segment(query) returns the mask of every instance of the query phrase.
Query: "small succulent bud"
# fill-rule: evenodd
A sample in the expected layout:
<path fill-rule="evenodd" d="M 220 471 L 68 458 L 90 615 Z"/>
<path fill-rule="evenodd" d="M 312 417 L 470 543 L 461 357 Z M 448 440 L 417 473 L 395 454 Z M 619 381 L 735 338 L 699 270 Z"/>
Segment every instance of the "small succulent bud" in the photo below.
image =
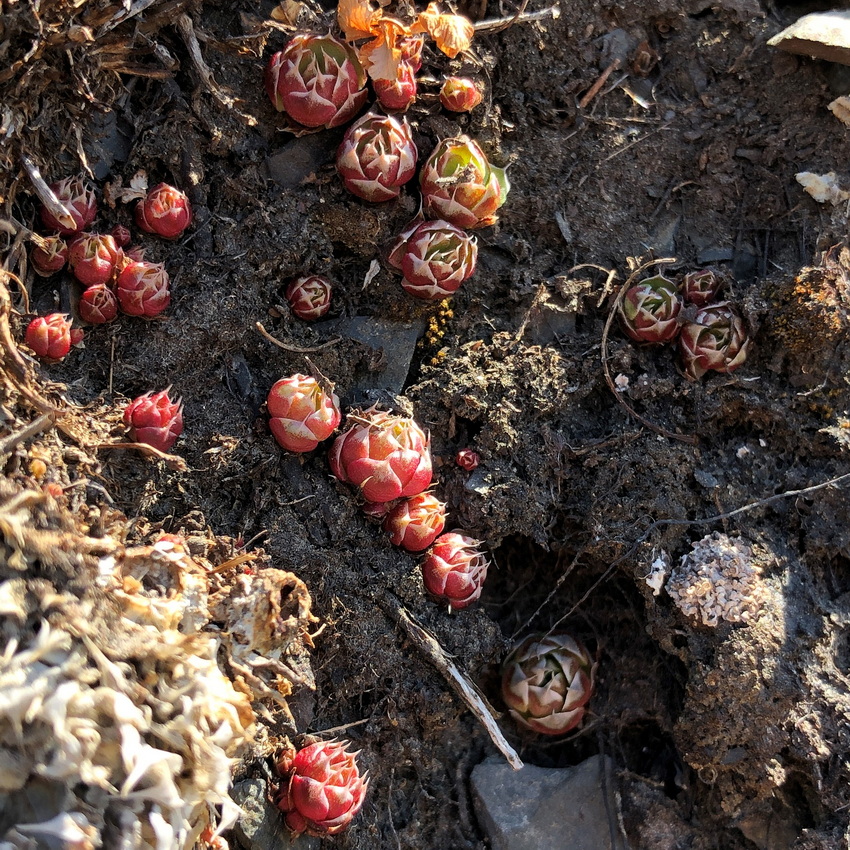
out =
<path fill-rule="evenodd" d="M 30 260 L 35 270 L 40 276 L 47 277 L 61 270 L 64 266 L 68 257 L 68 245 L 61 236 L 48 236 L 43 238 L 42 243 L 34 244 L 30 254 Z"/>
<path fill-rule="evenodd" d="M 362 807 L 368 787 L 368 778 L 360 775 L 356 761 L 356 754 L 347 750 L 348 742 L 322 741 L 310 745 L 296 752 L 292 749 L 284 751 L 276 760 L 276 769 L 283 779 L 274 797 L 274 803 L 285 815 L 286 824 L 295 835 L 305 833 L 316 836 L 336 835 L 346 829 Z"/>
<path fill-rule="evenodd" d="M 596 665 L 586 649 L 580 642 L 564 633 L 553 632 L 547 635 L 531 635 L 517 644 L 504 661 L 502 677 L 502 695 L 511 715 L 517 723 L 538 733 L 550 735 L 562 735 L 580 724 L 593 691 Z"/>
<path fill-rule="evenodd" d="M 128 315 L 150 318 L 160 315 L 170 304 L 170 279 L 162 264 L 130 261 L 119 274 L 116 284 L 116 292 L 121 310 Z"/>
<path fill-rule="evenodd" d="M 344 433 L 337 437 L 330 451 L 329 462 L 333 475 L 343 482 L 359 487 L 365 501 L 381 503 L 418 494 L 425 490 L 431 482 L 432 470 L 429 439 L 417 423 L 411 419 L 370 409 L 357 416 Z"/>
<path fill-rule="evenodd" d="M 496 212 L 505 202 L 510 186 L 505 170 L 491 165 L 478 143 L 467 137 L 463 136 L 459 138 L 442 140 L 425 163 L 420 173 L 420 183 L 426 216 L 436 219 L 443 219 L 460 228 L 473 229 L 494 224 L 497 219 Z"/>
<path fill-rule="evenodd" d="M 439 501 L 433 494 L 425 492 L 411 497 L 401 502 L 386 515 L 383 524 L 383 529 L 388 535 L 392 543 L 410 552 L 419 552 L 427 549 L 444 529 L 446 517 L 445 504 Z"/>
<path fill-rule="evenodd" d="M 692 321 L 684 323 L 678 343 L 678 352 L 685 376 L 691 380 L 698 380 L 709 370 L 725 373 L 732 373 L 746 361 L 749 341 L 743 320 L 726 301 L 700 308 Z"/>
<path fill-rule="evenodd" d="M 376 502 L 364 501 L 361 505 L 361 509 L 368 519 L 380 523 L 393 508 L 397 505 L 399 500 L 394 500 L 387 502 Z"/>
<path fill-rule="evenodd" d="M 481 103 L 483 95 L 473 80 L 467 78 L 449 77 L 444 80 L 439 95 L 442 106 L 447 110 L 460 113 L 470 111 Z"/>
<path fill-rule="evenodd" d="M 42 222 L 45 228 L 61 235 L 69 235 L 85 230 L 94 219 L 97 213 L 97 201 L 94 193 L 80 176 L 73 176 L 54 183 L 50 187 L 58 199 L 70 213 L 74 221 L 75 227 L 67 226 L 58 221 L 46 207 L 42 206 L 40 212 Z"/>
<path fill-rule="evenodd" d="M 389 261 L 403 272 L 402 286 L 410 295 L 427 300 L 441 300 L 453 294 L 474 272 L 477 258 L 477 240 L 447 221 L 423 221 L 412 233 L 404 232 L 390 255 Z"/>
<path fill-rule="evenodd" d="M 112 236 L 83 232 L 71 240 L 68 251 L 68 264 L 75 278 L 86 287 L 106 283 L 111 280 L 120 261 L 123 253 Z"/>
<path fill-rule="evenodd" d="M 450 532 L 438 536 L 422 563 L 422 572 L 424 584 L 428 592 L 438 599 L 446 601 L 452 609 L 458 610 L 468 607 L 480 597 L 489 565 L 488 559 L 479 549 L 480 542 L 461 532 Z"/>
<path fill-rule="evenodd" d="M 384 110 L 392 112 L 405 112 L 416 99 L 417 91 L 417 82 L 414 69 L 410 64 L 401 61 L 398 66 L 397 75 L 395 80 L 378 79 L 373 81 L 373 86 L 379 103 Z"/>
<path fill-rule="evenodd" d="M 73 343 L 71 335 L 71 322 L 66 315 L 59 313 L 52 313 L 45 316 L 34 318 L 27 327 L 25 334 L 25 341 L 36 355 L 46 360 L 54 362 L 62 359 L 69 353 Z"/>
<path fill-rule="evenodd" d="M 91 324 L 104 324 L 115 319 L 118 312 L 118 300 L 113 291 L 105 284 L 99 284 L 88 288 L 83 292 L 78 305 L 79 317 L 84 321 Z"/>
<path fill-rule="evenodd" d="M 131 242 L 131 234 L 128 228 L 122 225 L 116 225 L 110 232 L 118 247 L 125 248 Z"/>
<path fill-rule="evenodd" d="M 314 450 L 320 442 L 330 437 L 341 421 L 341 416 L 338 397 L 334 394 L 328 394 L 313 377 L 297 374 L 277 381 L 270 390 L 267 404 L 270 417 L 270 428 L 275 439 L 284 449 L 294 452 L 308 452 Z"/>
<path fill-rule="evenodd" d="M 295 35 L 283 50 L 273 55 L 266 70 L 265 83 L 267 93 L 276 109 L 287 113 L 292 120 L 306 127 L 328 129 L 342 125 L 352 118 L 364 104 L 368 95 L 366 88 L 367 77 L 354 48 L 330 35 L 318 35 L 301 33 Z"/>
<path fill-rule="evenodd" d="M 336 165 L 344 184 L 348 190 L 362 199 L 373 202 L 382 202 L 398 197 L 401 187 L 414 176 L 417 158 L 417 152 L 408 123 L 391 116 L 383 116 L 370 112 L 356 121 L 346 132 L 337 154 Z"/>
<path fill-rule="evenodd" d="M 139 201 L 135 209 L 135 220 L 138 227 L 146 232 L 160 236 L 166 239 L 176 239 L 188 228 L 192 220 L 192 209 L 187 195 L 178 189 L 163 182 L 149 190 L 146 197 Z"/>
<path fill-rule="evenodd" d="M 303 320 L 310 321 L 323 317 L 330 310 L 332 289 L 330 283 L 326 278 L 316 275 L 306 275 L 293 280 L 287 287 L 285 291 L 285 296 L 294 314 Z"/>
<path fill-rule="evenodd" d="M 131 438 L 135 441 L 149 445 L 163 452 L 168 452 L 183 431 L 182 403 L 180 399 L 172 401 L 168 389 L 155 393 L 150 392 L 133 400 L 125 410 L 123 418 L 125 424 L 129 429 Z"/>
<path fill-rule="evenodd" d="M 676 284 L 661 275 L 639 281 L 629 288 L 624 295 L 620 303 L 619 310 L 620 322 L 623 330 L 629 337 L 638 342 L 659 344 L 671 341 L 678 335 L 680 328 L 679 317 L 682 307 L 682 302 Z"/>
<path fill-rule="evenodd" d="M 681 289 L 682 295 L 685 301 L 698 307 L 705 306 L 714 300 L 728 278 L 727 274 L 712 268 L 706 268 L 701 270 L 687 273 L 682 280 Z"/>
<path fill-rule="evenodd" d="M 467 471 L 472 471 L 480 464 L 480 457 L 478 453 L 473 450 L 468 448 L 465 448 L 458 451 L 455 457 L 455 463 L 463 469 Z"/>

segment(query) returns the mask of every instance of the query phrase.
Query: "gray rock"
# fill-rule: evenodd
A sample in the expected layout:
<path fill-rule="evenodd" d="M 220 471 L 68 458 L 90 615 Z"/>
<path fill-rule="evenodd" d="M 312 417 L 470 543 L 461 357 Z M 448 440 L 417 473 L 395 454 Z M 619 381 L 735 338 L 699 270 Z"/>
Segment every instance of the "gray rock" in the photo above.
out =
<path fill-rule="evenodd" d="M 266 782 L 259 778 L 252 778 L 235 784 L 230 795 L 243 811 L 233 830 L 237 840 L 245 850 L 314 850 L 318 850 L 321 843 L 320 839 L 303 835 L 293 840 L 289 837 L 289 832 L 280 813 L 276 811 L 266 799 Z"/>
<path fill-rule="evenodd" d="M 340 325 L 337 331 L 343 335 L 383 352 L 381 359 L 381 368 L 362 377 L 352 386 L 351 390 L 379 389 L 397 393 L 401 392 L 407 379 L 417 340 L 425 332 L 424 320 L 407 323 L 391 322 L 363 316 L 352 318 Z"/>
<path fill-rule="evenodd" d="M 271 179 L 287 190 L 300 185 L 319 168 L 332 160 L 341 138 L 339 133 L 322 132 L 296 138 L 288 142 L 275 154 L 267 159 L 267 165 Z"/>
<path fill-rule="evenodd" d="M 805 15 L 790 26 L 769 40 L 768 44 L 789 52 L 843 64 L 850 65 L 850 11 L 842 10 L 832 10 Z"/>
<path fill-rule="evenodd" d="M 112 109 L 105 112 L 94 112 L 90 115 L 83 141 L 84 148 L 94 175 L 98 180 L 102 180 L 108 176 L 116 163 L 126 162 L 131 150 L 133 133 L 132 127 Z"/>
<path fill-rule="evenodd" d="M 494 850 L 621 850 L 625 848 L 620 835 L 617 803 L 613 791 L 614 778 L 610 759 L 596 756 L 573 768 L 551 769 L 526 765 L 521 771 L 515 771 L 501 759 L 489 759 L 473 769 L 471 780 L 475 808 Z"/>

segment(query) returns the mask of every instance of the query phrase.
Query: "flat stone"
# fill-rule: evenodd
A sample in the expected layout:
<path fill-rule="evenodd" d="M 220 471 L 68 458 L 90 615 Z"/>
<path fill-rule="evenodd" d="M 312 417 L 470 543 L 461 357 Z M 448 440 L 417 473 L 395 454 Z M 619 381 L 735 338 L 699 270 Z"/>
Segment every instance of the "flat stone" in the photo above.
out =
<path fill-rule="evenodd" d="M 828 61 L 850 65 L 850 11 L 832 10 L 809 14 L 802 17 L 790 26 L 769 40 L 767 44 L 786 51 Z"/>
<path fill-rule="evenodd" d="M 286 189 L 296 188 L 321 167 L 333 160 L 336 149 L 341 139 L 341 135 L 337 133 L 323 132 L 298 137 L 288 142 L 275 154 L 267 158 L 267 166 L 271 179 Z"/>
<path fill-rule="evenodd" d="M 339 326 L 338 332 L 343 335 L 383 352 L 381 368 L 360 377 L 349 390 L 385 390 L 395 393 L 400 393 L 404 387 L 409 372 L 417 341 L 425 329 L 424 321 L 417 321 L 406 323 L 385 321 L 369 317 L 353 317 Z"/>
<path fill-rule="evenodd" d="M 320 839 L 304 835 L 292 840 L 282 817 L 266 799 L 266 782 L 258 778 L 252 778 L 235 784 L 230 795 L 243 811 L 234 827 L 234 835 L 245 850 L 318 850 L 321 843 Z"/>
<path fill-rule="evenodd" d="M 493 850 L 624 850 L 619 830 L 619 817 L 613 786 L 614 782 L 611 759 L 597 755 L 572 768 L 552 769 L 527 765 L 517 772 L 501 759 L 489 759 L 473 768 L 471 779 L 474 804 L 480 821 L 490 839 Z"/>

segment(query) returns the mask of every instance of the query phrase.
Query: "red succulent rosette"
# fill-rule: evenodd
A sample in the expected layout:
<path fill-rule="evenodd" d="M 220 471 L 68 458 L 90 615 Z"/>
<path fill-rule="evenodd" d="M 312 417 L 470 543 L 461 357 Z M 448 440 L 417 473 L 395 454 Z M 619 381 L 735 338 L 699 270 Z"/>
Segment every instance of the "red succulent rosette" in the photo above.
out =
<path fill-rule="evenodd" d="M 73 238 L 68 248 L 68 264 L 75 278 L 86 287 L 107 283 L 112 279 L 123 257 L 122 249 L 117 245 L 114 238 L 110 235 L 84 232 Z"/>
<path fill-rule="evenodd" d="M 314 378 L 300 374 L 296 374 L 277 381 L 270 390 L 267 403 L 270 419 L 270 428 L 275 439 L 284 449 L 294 452 L 308 452 L 314 450 L 320 442 L 330 437 L 341 421 L 341 415 L 338 396 L 325 391 Z"/>
<path fill-rule="evenodd" d="M 323 317 L 330 310 L 332 289 L 330 281 L 320 275 L 304 275 L 290 282 L 285 291 L 285 296 L 294 314 L 299 318 L 306 321 L 312 321 Z"/>
<path fill-rule="evenodd" d="M 60 236 L 49 236 L 40 238 L 40 241 L 33 245 L 30 255 L 30 260 L 37 274 L 44 277 L 49 276 L 61 270 L 67 261 L 68 255 L 68 247 L 66 241 Z"/>
<path fill-rule="evenodd" d="M 413 141 L 409 125 L 405 120 L 370 112 L 356 121 L 347 131 L 338 150 L 336 161 L 337 169 L 347 189 L 362 199 L 373 202 L 384 202 L 398 197 L 401 187 L 414 176 L 417 159 L 417 149 Z"/>
<path fill-rule="evenodd" d="M 745 362 L 748 352 L 749 340 L 743 320 L 726 301 L 704 307 L 697 312 L 692 321 L 684 323 L 678 342 L 678 352 L 685 376 L 691 380 L 699 380 L 708 370 L 731 374 Z"/>
<path fill-rule="evenodd" d="M 446 519 L 445 504 L 439 501 L 432 493 L 423 492 L 402 501 L 389 511 L 383 522 L 383 529 L 388 535 L 392 543 L 410 552 L 420 552 L 428 548 L 443 531 Z"/>
<path fill-rule="evenodd" d="M 155 393 L 150 392 L 133 400 L 124 411 L 123 420 L 129 429 L 131 438 L 135 441 L 149 445 L 163 452 L 168 452 L 183 431 L 182 403 L 180 399 L 172 400 L 169 396 L 169 389 Z"/>
<path fill-rule="evenodd" d="M 437 220 L 423 222 L 402 234 L 389 256 L 389 262 L 403 272 L 402 286 L 407 292 L 415 297 L 427 300 L 440 300 L 454 294 L 463 282 L 474 273 L 477 259 L 477 240 L 449 222 Z"/>
<path fill-rule="evenodd" d="M 86 183 L 81 176 L 72 176 L 51 184 L 50 188 L 71 216 L 73 222 L 61 222 L 43 205 L 40 210 L 41 219 L 45 228 L 61 235 L 71 235 L 85 230 L 97 215 L 97 202 L 94 192 Z"/>
<path fill-rule="evenodd" d="M 135 209 L 135 219 L 137 226 L 146 232 L 168 239 L 176 239 L 188 228 L 192 220 L 192 211 L 188 196 L 180 190 L 168 184 L 161 183 L 149 190 L 144 199 L 140 200 Z"/>
<path fill-rule="evenodd" d="M 331 471 L 341 481 L 359 487 L 363 498 L 368 502 L 385 503 L 401 497 L 410 497 L 423 491 L 431 484 L 432 470 L 429 438 L 413 419 L 379 411 L 369 410 L 348 418 L 350 423 L 346 431 L 335 440 L 329 456 Z"/>
<path fill-rule="evenodd" d="M 78 306 L 78 312 L 81 319 L 90 324 L 103 324 L 114 320 L 118 313 L 118 300 L 113 291 L 105 284 L 99 284 L 88 288 L 82 293 Z"/>
<path fill-rule="evenodd" d="M 153 318 L 161 314 L 170 305 L 170 279 L 163 265 L 141 261 L 130 261 L 123 269 L 117 278 L 116 293 L 121 310 L 128 315 L 146 318 Z"/>
<path fill-rule="evenodd" d="M 497 219 L 496 212 L 505 202 L 510 186 L 504 169 L 491 165 L 478 143 L 466 136 L 441 140 L 420 171 L 420 187 L 422 192 L 425 213 L 428 218 L 442 219 L 460 228 L 471 229 L 492 225 Z"/>
<path fill-rule="evenodd" d="M 630 287 L 625 293 L 619 305 L 620 324 L 624 332 L 632 339 L 638 342 L 659 344 L 668 342 L 676 338 L 680 329 L 679 317 L 683 305 L 676 284 L 662 275 L 657 275 L 638 282 Z"/>
<path fill-rule="evenodd" d="M 53 313 L 43 316 L 37 317 L 30 321 L 25 332 L 25 341 L 37 356 L 49 361 L 58 361 L 64 358 L 69 353 L 73 343 L 71 322 L 65 314 L 57 313 Z"/>
<path fill-rule="evenodd" d="M 449 77 L 444 80 L 439 93 L 440 102 L 444 108 L 450 111 L 461 113 L 470 111 L 481 103 L 483 96 L 480 90 L 474 81 L 468 78 L 454 77 Z"/>
<path fill-rule="evenodd" d="M 286 750 L 276 759 L 276 768 L 282 779 L 273 797 L 273 802 L 285 815 L 286 824 L 295 835 L 303 833 L 316 836 L 336 835 L 346 829 L 362 807 L 368 788 L 368 777 L 360 775 L 356 760 L 357 753 L 348 752 L 347 742 L 329 741 L 310 744 L 296 752 L 292 747 Z"/>
<path fill-rule="evenodd" d="M 447 603 L 452 609 L 459 610 L 467 607 L 475 602 L 480 597 L 490 562 L 479 548 L 480 542 L 462 532 L 449 532 L 438 537 L 424 559 L 421 566 L 424 584 L 427 591 L 436 598 Z"/>
<path fill-rule="evenodd" d="M 295 35 L 283 50 L 273 55 L 267 67 L 265 81 L 267 93 L 277 111 L 285 111 L 294 122 L 309 128 L 332 128 L 342 125 L 352 118 L 364 104 L 368 94 L 366 88 L 367 77 L 353 47 L 332 36 L 301 33 Z"/>
<path fill-rule="evenodd" d="M 519 642 L 510 653 L 503 664 L 502 683 L 502 697 L 514 720 L 522 726 L 542 734 L 559 735 L 566 733 L 580 724 L 586 712 L 586 706 L 593 693 L 596 665 L 586 649 L 579 641 L 564 633 L 555 632 L 545 635 L 532 635 Z"/>
<path fill-rule="evenodd" d="M 729 275 L 724 272 L 711 268 L 707 268 L 688 273 L 683 276 L 681 286 L 681 292 L 685 301 L 698 307 L 703 307 L 714 301 L 722 287 L 728 282 Z"/>

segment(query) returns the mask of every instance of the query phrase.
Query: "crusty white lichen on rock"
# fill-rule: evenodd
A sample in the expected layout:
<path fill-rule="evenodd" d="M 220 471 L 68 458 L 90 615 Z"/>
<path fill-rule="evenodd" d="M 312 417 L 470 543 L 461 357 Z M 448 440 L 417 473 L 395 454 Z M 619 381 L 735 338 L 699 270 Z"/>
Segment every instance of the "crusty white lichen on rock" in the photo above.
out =
<path fill-rule="evenodd" d="M 681 558 L 679 563 L 672 571 L 666 585 L 667 592 L 686 616 L 706 626 L 717 627 L 721 621 L 749 624 L 756 619 L 767 598 L 767 590 L 761 575 L 761 568 L 754 560 L 751 546 L 739 538 L 733 538 L 719 532 L 713 532 L 693 544 L 692 551 Z"/>

